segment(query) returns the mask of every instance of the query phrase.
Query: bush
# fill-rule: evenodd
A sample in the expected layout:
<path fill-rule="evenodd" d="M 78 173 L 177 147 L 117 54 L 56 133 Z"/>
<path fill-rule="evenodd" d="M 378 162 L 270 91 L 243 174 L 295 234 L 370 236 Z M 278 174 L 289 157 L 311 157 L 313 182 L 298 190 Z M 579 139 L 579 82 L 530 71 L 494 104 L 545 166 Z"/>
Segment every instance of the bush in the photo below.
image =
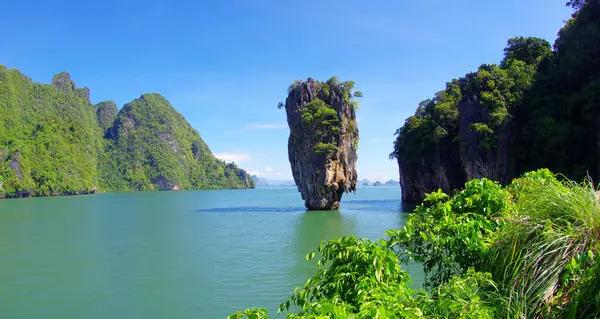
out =
<path fill-rule="evenodd" d="M 550 171 L 543 169 L 525 174 L 504 189 L 497 183 L 484 179 L 468 181 L 464 189 L 452 197 L 439 191 L 429 194 L 421 205 L 416 208 L 403 229 L 388 231 L 389 239 L 374 242 L 350 236 L 322 243 L 318 249 L 307 256 L 310 261 L 317 256 L 318 271 L 279 308 L 290 318 L 595 318 L 600 314 L 600 212 L 595 190 L 590 182 L 576 183 L 566 180 L 560 181 Z M 401 267 L 410 261 L 422 262 L 427 276 L 427 290 L 415 291 L 409 287 L 410 277 Z M 267 313 L 256 309 L 236 313 L 237 318 L 267 318 Z"/>
<path fill-rule="evenodd" d="M 465 185 L 465 189 L 452 198 L 438 190 L 428 195 L 422 204 L 416 208 L 403 229 L 388 231 L 389 245 L 396 249 L 404 262 L 411 260 L 423 263 L 425 273 L 428 277 L 426 286 L 437 286 L 446 282 L 455 275 L 464 273 L 469 267 L 481 268 L 483 261 L 482 257 L 489 249 L 491 236 L 498 228 L 500 224 L 497 213 L 505 211 L 511 206 L 508 193 L 498 183 L 485 179 L 470 181 Z"/>

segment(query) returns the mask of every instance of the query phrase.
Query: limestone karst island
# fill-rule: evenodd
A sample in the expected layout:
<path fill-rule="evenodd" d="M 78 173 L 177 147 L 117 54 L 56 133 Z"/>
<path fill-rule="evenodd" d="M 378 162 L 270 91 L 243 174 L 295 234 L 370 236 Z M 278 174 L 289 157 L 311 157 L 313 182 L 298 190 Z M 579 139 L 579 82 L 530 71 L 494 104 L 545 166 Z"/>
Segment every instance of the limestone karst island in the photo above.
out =
<path fill-rule="evenodd" d="M 288 153 L 294 179 L 305 202 L 306 208 L 316 210 L 335 209 L 339 208 L 343 193 L 356 191 L 357 178 L 356 163 L 357 159 L 358 131 L 356 120 L 356 110 L 359 104 L 354 98 L 363 96 L 360 91 L 353 91 L 354 85 L 352 81 L 339 82 L 337 78 L 333 77 L 326 82 L 318 82 L 311 78 L 305 81 L 295 81 L 289 88 L 289 93 L 284 105 L 279 105 L 285 108 L 290 132 L 288 143 Z"/>
<path fill-rule="evenodd" d="M 0 54 L 0 318 L 36 319 L 40 318 L 415 319 L 419 318 L 488 319 L 600 319 L 600 0 L 324 1 L 77 1 L 34 2 L 25 0 L 2 2 Z"/>
<path fill-rule="evenodd" d="M 49 85 L 33 82 L 16 69 L 10 69 L 0 65 L 0 102 L 2 100 L 0 134 L 0 171 L 3 172 L 0 191 L 0 198 L 80 194 L 111 191 L 171 190 L 209 188 L 251 188 L 255 185 L 247 173 L 233 164 L 228 164 L 214 157 L 196 130 L 159 94 L 144 94 L 125 105 L 118 111 L 115 102 L 104 101 L 94 105 L 90 100 L 90 90 L 86 87 L 78 88 L 66 72 L 55 75 Z"/>

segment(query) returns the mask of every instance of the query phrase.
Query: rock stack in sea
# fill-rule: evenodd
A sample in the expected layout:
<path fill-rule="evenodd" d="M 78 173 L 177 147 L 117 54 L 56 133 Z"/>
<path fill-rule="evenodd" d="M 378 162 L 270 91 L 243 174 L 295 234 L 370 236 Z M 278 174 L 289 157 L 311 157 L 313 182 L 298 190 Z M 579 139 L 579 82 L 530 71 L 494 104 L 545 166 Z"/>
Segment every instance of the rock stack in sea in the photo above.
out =
<path fill-rule="evenodd" d="M 306 208 L 312 210 L 330 210 L 339 208 L 340 203 L 343 193 L 355 191 L 357 182 L 356 162 L 357 158 L 357 147 L 359 138 L 355 112 L 358 104 L 353 98 L 363 96 L 359 91 L 353 92 L 354 82 L 350 81 L 339 82 L 335 77 L 325 82 L 319 82 L 310 78 L 305 81 L 296 81 L 290 86 L 285 103 L 280 103 L 281 108 L 285 107 L 290 133 L 288 144 L 288 154 L 294 179 L 305 203 Z"/>

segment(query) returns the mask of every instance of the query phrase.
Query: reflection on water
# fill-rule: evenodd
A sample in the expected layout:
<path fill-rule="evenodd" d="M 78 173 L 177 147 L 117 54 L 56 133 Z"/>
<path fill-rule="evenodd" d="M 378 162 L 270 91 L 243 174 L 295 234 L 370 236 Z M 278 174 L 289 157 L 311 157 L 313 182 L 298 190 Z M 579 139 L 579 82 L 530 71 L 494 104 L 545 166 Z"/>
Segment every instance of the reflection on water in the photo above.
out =
<path fill-rule="evenodd" d="M 418 204 L 414 203 L 410 203 L 402 202 L 401 206 L 401 210 L 404 212 L 408 213 L 412 213 Z"/>
<path fill-rule="evenodd" d="M 322 241 L 326 241 L 344 236 L 349 235 L 354 233 L 355 219 L 353 216 L 344 215 L 337 211 L 308 211 L 296 217 L 296 225 L 293 240 L 293 258 L 294 262 L 290 273 L 295 275 L 302 274 L 305 279 L 314 274 L 317 268 L 316 261 L 306 261 L 305 256 L 317 248 Z"/>
<path fill-rule="evenodd" d="M 298 212 L 304 210 L 303 208 L 295 207 L 292 206 L 288 207 L 280 207 L 282 206 L 272 207 L 251 206 L 247 207 L 221 207 L 205 209 L 199 209 L 195 212 L 202 212 L 225 213 L 238 213 L 242 212 L 265 213 L 287 213 Z"/>
<path fill-rule="evenodd" d="M 299 253 L 303 255 L 310 252 L 318 246 L 322 240 L 328 240 L 341 237 L 352 233 L 355 219 L 350 216 L 343 216 L 340 211 L 308 211 L 296 217 L 295 238 L 295 248 Z"/>

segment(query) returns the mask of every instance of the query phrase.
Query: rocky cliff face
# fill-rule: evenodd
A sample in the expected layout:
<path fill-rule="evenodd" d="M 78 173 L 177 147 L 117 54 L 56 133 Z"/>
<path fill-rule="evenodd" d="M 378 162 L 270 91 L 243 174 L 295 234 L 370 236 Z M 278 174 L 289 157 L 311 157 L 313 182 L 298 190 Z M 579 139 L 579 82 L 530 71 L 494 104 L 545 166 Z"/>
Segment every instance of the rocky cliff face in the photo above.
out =
<path fill-rule="evenodd" d="M 316 210 L 324 210 L 337 209 L 344 192 L 356 191 L 357 175 L 356 171 L 358 132 L 356 121 L 355 108 L 356 102 L 351 101 L 354 82 L 338 82 L 334 77 L 325 83 L 318 82 L 310 78 L 306 81 L 297 81 L 290 87 L 285 106 L 290 133 L 288 144 L 288 153 L 294 179 L 303 198 L 307 209 Z"/>
<path fill-rule="evenodd" d="M 423 200 L 426 194 L 436 189 L 441 188 L 443 192 L 450 193 L 454 189 L 464 184 L 465 178 L 458 147 L 451 144 L 439 144 L 432 159 L 420 158 L 417 163 L 413 163 L 409 160 L 402 157 L 398 157 L 400 185 L 402 196 L 402 200 L 408 202 L 419 202 Z"/>
<path fill-rule="evenodd" d="M 106 154 L 101 165 L 101 177 L 102 185 L 111 190 L 174 190 L 208 188 L 253 188 L 254 184 L 248 174 L 233 163 L 227 164 L 214 157 L 210 150 L 199 134 L 165 98 L 158 94 L 144 94 L 137 99 L 123 106 L 111 127 L 106 130 Z M 110 117 L 115 108 L 109 103 L 103 103 L 108 112 L 100 112 Z M 104 118 L 100 115 L 98 120 Z"/>
<path fill-rule="evenodd" d="M 226 170 L 229 172 L 234 172 L 235 176 L 241 181 L 241 188 L 249 189 L 257 187 L 255 182 L 251 175 L 244 170 L 239 168 L 234 164 L 230 163 L 226 165 Z"/>
<path fill-rule="evenodd" d="M 72 92 L 82 98 L 86 100 L 88 104 L 91 104 L 90 99 L 90 92 L 89 88 L 85 87 L 81 88 L 77 88 L 76 84 L 71 78 L 69 73 L 65 72 L 61 72 L 53 76 L 50 84 L 54 89 L 59 90 L 65 92 Z"/>
<path fill-rule="evenodd" d="M 0 198 L 86 194 L 99 191 L 170 190 L 210 188 L 254 188 L 254 182 L 243 169 L 215 158 L 196 130 L 159 94 L 146 94 L 126 105 L 118 112 L 116 104 L 112 100 L 92 105 L 89 99 L 89 91 L 86 87 L 78 88 L 68 73 L 62 72 L 53 77 L 50 85 L 33 82 L 17 70 L 0 65 Z"/>
<path fill-rule="evenodd" d="M 472 179 L 483 178 L 488 178 L 504 184 L 508 183 L 514 174 L 512 168 L 509 164 L 509 155 L 514 143 L 514 132 L 511 121 L 507 121 L 501 125 L 495 128 L 495 132 L 494 141 L 487 141 L 484 134 L 473 129 L 472 123 L 490 123 L 490 114 L 489 109 L 478 103 L 475 96 L 463 98 L 458 105 L 460 116 L 459 137 L 462 142 L 460 149 L 461 164 L 464 168 L 467 181 Z M 463 183 L 453 186 L 453 188 L 461 187 Z M 493 144 L 492 148 L 489 144 Z"/>
<path fill-rule="evenodd" d="M 98 124 L 103 131 L 104 132 L 111 126 L 116 119 L 118 113 L 118 109 L 116 104 L 112 101 L 102 101 L 95 105 L 96 111 L 96 115 Z"/>
<path fill-rule="evenodd" d="M 86 95 L 87 89 L 77 89 L 69 74 L 64 72 L 54 76 L 50 85 L 36 83 L 15 69 L 8 69 L 0 64 L 0 184 L 0 197 L 18 197 L 64 195 L 73 193 L 92 192 L 98 185 L 96 161 L 101 143 L 93 113 Z"/>
<path fill-rule="evenodd" d="M 540 62 L 552 58 L 551 46 L 546 40 L 535 38 L 513 38 L 508 41 L 508 45 L 505 49 L 505 58 L 498 64 L 483 64 L 476 71 L 447 83 L 445 90 L 437 92 L 434 97 L 420 103 L 414 115 L 408 118 L 403 126 L 398 130 L 393 153 L 390 155 L 398 160 L 401 182 L 403 200 L 410 202 L 421 202 L 426 194 L 441 188 L 446 194 L 462 187 L 466 181 L 477 178 L 488 178 L 506 185 L 519 171 L 516 161 L 516 136 L 522 137 L 526 134 L 518 134 L 516 128 L 519 117 L 517 111 L 525 105 L 524 98 L 537 78 L 536 73 Z"/>
<path fill-rule="evenodd" d="M 454 190 L 462 187 L 466 181 L 478 178 L 487 178 L 507 184 L 514 175 L 514 170 L 510 162 L 515 136 L 512 121 L 508 120 L 494 127 L 493 137 L 484 131 L 478 131 L 472 124 L 490 125 L 491 116 L 488 108 L 480 104 L 476 95 L 465 95 L 456 103 L 457 115 L 454 129 L 450 124 L 443 129 L 440 123 L 436 123 L 437 127 L 427 133 L 435 137 L 428 141 L 426 137 L 418 134 L 415 138 L 423 140 L 417 142 L 410 139 L 410 135 L 415 133 L 409 131 L 399 140 L 409 145 L 402 150 L 396 157 L 398 161 L 402 198 L 406 202 L 421 202 L 426 194 L 439 189 L 448 194 Z M 411 153 L 411 148 L 417 150 L 428 147 L 424 153 L 417 156 Z"/>

